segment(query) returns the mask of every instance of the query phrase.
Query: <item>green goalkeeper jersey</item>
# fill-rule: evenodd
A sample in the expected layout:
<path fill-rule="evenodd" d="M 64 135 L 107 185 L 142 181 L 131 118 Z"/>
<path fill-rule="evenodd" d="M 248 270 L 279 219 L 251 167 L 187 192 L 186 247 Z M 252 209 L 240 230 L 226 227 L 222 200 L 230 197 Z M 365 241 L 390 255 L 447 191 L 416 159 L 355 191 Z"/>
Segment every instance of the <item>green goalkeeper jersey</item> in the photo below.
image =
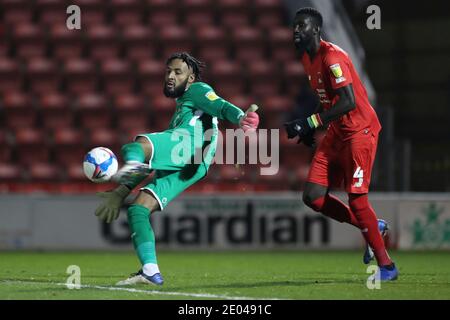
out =
<path fill-rule="evenodd" d="M 189 134 L 194 143 L 194 148 L 203 150 L 209 146 L 208 150 L 204 155 L 203 161 L 208 168 L 216 152 L 218 128 L 218 119 L 230 121 L 234 124 L 238 124 L 240 119 L 245 113 L 239 108 L 218 96 L 208 84 L 201 82 L 195 82 L 187 89 L 183 95 L 176 100 L 176 110 L 171 120 L 168 131 L 175 131 L 182 135 Z M 210 131 L 211 135 L 205 136 L 206 130 Z"/>

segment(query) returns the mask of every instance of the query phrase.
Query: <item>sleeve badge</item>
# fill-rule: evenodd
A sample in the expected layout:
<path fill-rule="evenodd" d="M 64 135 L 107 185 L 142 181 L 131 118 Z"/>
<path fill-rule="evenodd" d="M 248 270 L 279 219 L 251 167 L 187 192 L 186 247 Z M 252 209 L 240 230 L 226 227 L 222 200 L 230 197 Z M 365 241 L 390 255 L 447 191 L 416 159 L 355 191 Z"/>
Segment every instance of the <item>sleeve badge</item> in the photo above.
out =
<path fill-rule="evenodd" d="M 218 97 L 217 94 L 213 91 L 208 91 L 210 92 L 206 93 L 206 95 L 205 95 L 208 100 L 213 101 L 219 99 L 219 95 Z"/>
<path fill-rule="evenodd" d="M 341 78 L 343 74 L 342 70 L 339 64 L 340 63 L 337 63 L 332 65 L 331 64 L 330 68 L 335 78 Z"/>

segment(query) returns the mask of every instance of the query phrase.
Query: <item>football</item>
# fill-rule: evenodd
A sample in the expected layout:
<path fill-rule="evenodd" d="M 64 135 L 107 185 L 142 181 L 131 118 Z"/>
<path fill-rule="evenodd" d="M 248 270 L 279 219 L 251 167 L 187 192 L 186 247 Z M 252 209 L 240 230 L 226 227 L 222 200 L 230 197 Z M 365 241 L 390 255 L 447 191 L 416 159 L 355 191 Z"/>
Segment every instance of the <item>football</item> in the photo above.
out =
<path fill-rule="evenodd" d="M 84 158 L 83 165 L 83 169 L 84 173 L 88 179 L 96 183 L 103 183 L 109 181 L 112 176 L 117 172 L 118 168 L 118 163 L 117 158 L 113 152 L 109 149 L 104 147 L 96 147 L 88 152 Z"/>

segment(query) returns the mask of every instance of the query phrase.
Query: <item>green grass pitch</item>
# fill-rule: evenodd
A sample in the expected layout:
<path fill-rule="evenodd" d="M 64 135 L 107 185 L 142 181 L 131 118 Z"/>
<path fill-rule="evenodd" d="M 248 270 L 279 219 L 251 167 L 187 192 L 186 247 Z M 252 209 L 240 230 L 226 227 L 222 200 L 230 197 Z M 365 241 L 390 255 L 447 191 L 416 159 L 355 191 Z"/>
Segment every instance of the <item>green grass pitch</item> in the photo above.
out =
<path fill-rule="evenodd" d="M 70 253 L 26 252 L 0 252 L 0 299 L 189 299 L 233 299 L 367 299 L 450 299 L 450 254 L 446 252 L 393 252 L 392 256 L 399 267 L 400 276 L 397 281 L 390 283 L 382 283 L 380 289 L 369 290 L 366 286 L 367 277 L 366 266 L 362 264 L 362 253 L 352 251 L 316 252 L 290 251 L 288 252 L 160 252 L 158 259 L 165 282 L 163 287 L 140 285 L 124 289 L 117 289 L 114 285 L 117 281 L 123 279 L 138 268 L 137 257 L 131 252 L 74 252 Z M 69 289 L 64 285 L 69 276 L 66 272 L 68 265 L 79 265 L 81 272 L 81 289 Z"/>

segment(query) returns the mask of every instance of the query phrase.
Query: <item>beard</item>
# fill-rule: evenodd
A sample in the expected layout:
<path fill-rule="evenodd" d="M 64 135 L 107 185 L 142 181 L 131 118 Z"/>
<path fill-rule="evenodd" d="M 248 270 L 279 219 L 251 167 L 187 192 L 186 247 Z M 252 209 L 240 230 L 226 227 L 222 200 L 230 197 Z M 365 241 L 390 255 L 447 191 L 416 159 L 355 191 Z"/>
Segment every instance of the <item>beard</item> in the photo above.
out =
<path fill-rule="evenodd" d="M 183 95 L 186 89 L 187 83 L 188 83 L 188 79 L 187 78 L 184 82 L 177 86 L 172 89 L 169 89 L 166 82 L 164 84 L 163 92 L 166 97 L 171 98 L 177 98 Z"/>

